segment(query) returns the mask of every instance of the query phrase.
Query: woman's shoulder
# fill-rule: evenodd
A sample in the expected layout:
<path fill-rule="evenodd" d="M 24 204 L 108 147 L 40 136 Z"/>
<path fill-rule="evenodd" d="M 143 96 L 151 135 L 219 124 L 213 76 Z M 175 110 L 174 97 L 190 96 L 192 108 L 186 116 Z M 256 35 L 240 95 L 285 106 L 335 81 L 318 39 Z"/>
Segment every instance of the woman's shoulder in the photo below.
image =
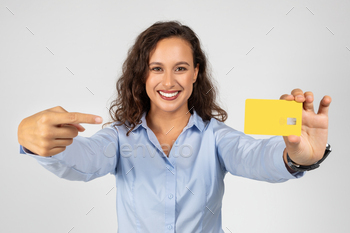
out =
<path fill-rule="evenodd" d="M 254 139 L 243 132 L 235 129 L 225 123 L 214 118 L 211 118 L 205 130 L 204 134 L 209 134 L 214 136 L 217 145 L 222 142 L 225 144 L 229 141 L 231 141 L 244 138 L 249 140 Z M 225 140 L 221 140 L 225 138 L 227 139 Z"/>
<path fill-rule="evenodd" d="M 123 130 L 124 132 L 123 128 L 123 124 L 122 123 L 121 125 L 119 121 L 113 121 L 115 122 L 110 122 L 106 123 L 103 125 L 101 130 L 100 131 L 112 133 L 112 131 L 115 135 L 119 135 Z M 125 129 L 125 126 L 124 127 Z"/>
<path fill-rule="evenodd" d="M 205 130 L 211 132 L 219 139 L 221 138 L 228 133 L 237 132 L 238 132 L 237 130 L 228 125 L 224 122 L 220 121 L 219 120 L 215 118 L 211 118 L 209 122 L 206 125 Z"/>

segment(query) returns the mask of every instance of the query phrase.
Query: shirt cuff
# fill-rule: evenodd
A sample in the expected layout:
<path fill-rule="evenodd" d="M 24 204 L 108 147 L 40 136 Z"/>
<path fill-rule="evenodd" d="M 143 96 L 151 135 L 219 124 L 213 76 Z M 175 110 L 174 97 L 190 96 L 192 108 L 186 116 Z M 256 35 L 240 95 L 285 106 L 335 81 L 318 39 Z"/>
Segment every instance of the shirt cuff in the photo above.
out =
<path fill-rule="evenodd" d="M 20 154 L 24 154 L 28 155 L 33 158 L 37 160 L 38 161 L 42 162 L 44 164 L 50 164 L 55 163 L 62 159 L 64 155 L 62 152 L 52 156 L 47 157 L 43 156 L 41 156 L 32 152 L 26 148 L 21 145 L 20 146 Z"/>
<path fill-rule="evenodd" d="M 286 148 L 285 145 L 284 141 L 283 140 L 277 144 L 276 147 L 276 153 L 274 157 L 274 163 L 280 173 L 284 178 L 289 179 L 295 179 L 300 178 L 304 176 L 305 172 L 299 172 L 299 171 L 292 173 L 289 172 L 284 161 L 283 156 L 284 149 Z"/>

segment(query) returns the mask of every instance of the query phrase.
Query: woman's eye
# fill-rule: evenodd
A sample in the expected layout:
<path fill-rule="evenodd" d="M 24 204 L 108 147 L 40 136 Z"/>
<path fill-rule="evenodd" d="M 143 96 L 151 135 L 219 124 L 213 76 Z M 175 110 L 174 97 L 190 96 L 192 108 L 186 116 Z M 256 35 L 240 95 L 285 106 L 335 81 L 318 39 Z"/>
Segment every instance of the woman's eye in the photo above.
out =
<path fill-rule="evenodd" d="M 180 70 L 178 71 L 185 71 L 187 69 L 184 67 L 178 67 L 177 71 L 179 68 Z"/>
<path fill-rule="evenodd" d="M 161 68 L 159 67 L 155 67 L 150 70 L 159 71 L 160 71 Z"/>

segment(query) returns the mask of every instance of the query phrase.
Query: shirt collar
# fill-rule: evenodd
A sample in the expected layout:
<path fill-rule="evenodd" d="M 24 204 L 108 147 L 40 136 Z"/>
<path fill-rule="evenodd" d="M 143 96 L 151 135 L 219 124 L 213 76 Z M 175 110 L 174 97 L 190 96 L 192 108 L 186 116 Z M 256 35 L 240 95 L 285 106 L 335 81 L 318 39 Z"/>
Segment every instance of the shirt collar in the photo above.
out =
<path fill-rule="evenodd" d="M 197 111 L 193 110 L 193 114 L 191 114 L 189 121 L 186 127 L 184 128 L 190 128 L 194 125 L 202 132 L 205 126 L 205 124 L 202 119 L 196 112 Z M 142 121 L 140 124 L 136 125 L 134 129 L 131 131 L 136 131 L 139 127 L 141 125 L 146 129 L 150 128 L 147 126 L 146 117 L 146 116 L 147 113 L 145 111 L 142 115 L 141 120 Z"/>

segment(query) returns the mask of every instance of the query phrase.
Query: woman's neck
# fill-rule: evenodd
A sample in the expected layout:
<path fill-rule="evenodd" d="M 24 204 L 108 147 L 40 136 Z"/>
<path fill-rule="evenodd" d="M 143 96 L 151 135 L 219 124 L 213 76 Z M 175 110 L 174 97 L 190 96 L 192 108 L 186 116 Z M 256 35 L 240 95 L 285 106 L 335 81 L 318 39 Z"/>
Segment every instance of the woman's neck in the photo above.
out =
<path fill-rule="evenodd" d="M 181 132 L 186 125 L 187 125 L 190 118 L 191 114 L 188 110 L 186 111 L 166 112 L 158 110 L 156 111 L 152 111 L 152 109 L 147 113 L 146 118 L 147 124 L 150 129 L 156 134 L 161 134 L 166 135 L 170 132 Z"/>

